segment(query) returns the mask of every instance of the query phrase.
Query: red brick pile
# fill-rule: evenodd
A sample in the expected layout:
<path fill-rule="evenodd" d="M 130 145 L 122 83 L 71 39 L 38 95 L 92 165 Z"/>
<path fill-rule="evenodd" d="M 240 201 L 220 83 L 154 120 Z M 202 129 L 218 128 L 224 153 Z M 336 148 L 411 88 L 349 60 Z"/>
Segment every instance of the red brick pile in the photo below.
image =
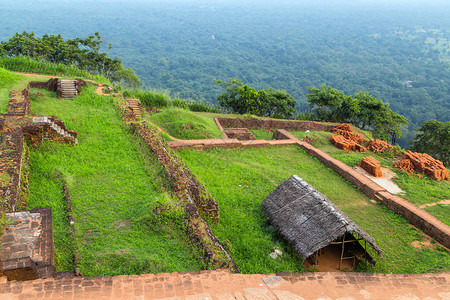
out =
<path fill-rule="evenodd" d="M 429 155 L 425 153 L 419 153 L 407 151 L 403 156 L 401 161 L 395 164 L 395 166 L 401 169 L 410 173 L 416 172 L 423 173 L 427 176 L 437 181 L 444 180 L 449 180 L 449 172 L 441 161 L 435 159 Z"/>
<path fill-rule="evenodd" d="M 357 133 L 352 132 L 350 124 L 343 123 L 338 125 L 334 128 L 332 130 L 333 133 L 339 134 L 339 135 L 331 137 L 331 143 L 340 149 L 347 151 L 357 151 L 364 152 L 368 150 L 359 144 L 360 142 L 365 141 L 361 136 Z"/>
<path fill-rule="evenodd" d="M 383 175 L 381 169 L 381 165 L 379 161 L 372 157 L 365 157 L 361 160 L 360 165 L 365 171 L 366 171 L 373 176 L 378 177 L 382 177 Z"/>
<path fill-rule="evenodd" d="M 352 132 L 351 125 L 349 124 L 348 124 L 345 123 L 337 125 L 334 129 L 333 127 L 332 132 L 340 135 L 344 137 L 357 143 L 361 143 L 361 142 L 365 141 L 361 136 L 361 135 L 355 132 Z"/>
<path fill-rule="evenodd" d="M 372 140 L 371 139 L 368 143 L 368 147 L 367 148 L 374 153 L 381 153 L 387 151 L 394 151 L 396 148 L 390 144 L 382 140 L 376 139 Z"/>
<path fill-rule="evenodd" d="M 365 152 L 368 150 L 367 149 L 359 144 L 352 140 L 348 139 L 341 135 L 331 136 L 331 143 L 338 148 L 347 151 L 356 151 Z"/>

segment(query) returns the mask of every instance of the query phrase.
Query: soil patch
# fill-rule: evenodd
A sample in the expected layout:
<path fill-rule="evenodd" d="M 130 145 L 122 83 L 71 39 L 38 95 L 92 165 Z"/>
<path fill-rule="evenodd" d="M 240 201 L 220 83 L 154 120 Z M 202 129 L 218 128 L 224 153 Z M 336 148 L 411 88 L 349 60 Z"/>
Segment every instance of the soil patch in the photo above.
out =
<path fill-rule="evenodd" d="M 352 168 L 364 175 L 368 178 L 382 187 L 392 194 L 400 194 L 405 192 L 398 187 L 393 181 L 393 177 L 394 179 L 396 175 L 394 172 L 387 168 L 381 168 L 381 169 L 383 176 L 381 177 L 375 177 L 371 175 L 366 171 L 362 168 L 358 166 Z"/>

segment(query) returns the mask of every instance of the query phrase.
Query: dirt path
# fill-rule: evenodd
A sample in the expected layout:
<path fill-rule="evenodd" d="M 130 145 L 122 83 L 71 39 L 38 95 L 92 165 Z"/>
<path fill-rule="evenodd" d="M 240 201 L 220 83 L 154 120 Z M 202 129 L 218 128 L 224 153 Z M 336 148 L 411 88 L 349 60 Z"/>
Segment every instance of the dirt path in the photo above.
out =
<path fill-rule="evenodd" d="M 54 76 L 39 74 L 28 73 L 16 72 L 11 72 L 13 73 L 26 76 L 38 77 L 49 78 L 63 78 L 60 76 L 52 75 Z"/>
<path fill-rule="evenodd" d="M 430 207 L 438 205 L 450 205 L 450 199 L 445 199 L 443 200 L 438 202 L 425 204 L 423 205 L 418 206 L 421 208 L 423 208 Z"/>
<path fill-rule="evenodd" d="M 163 129 L 162 128 L 158 126 L 154 123 L 148 120 L 145 121 L 145 122 L 156 128 L 156 129 L 170 137 L 172 140 L 177 141 L 183 141 L 183 140 L 176 138 L 172 136 Z"/>

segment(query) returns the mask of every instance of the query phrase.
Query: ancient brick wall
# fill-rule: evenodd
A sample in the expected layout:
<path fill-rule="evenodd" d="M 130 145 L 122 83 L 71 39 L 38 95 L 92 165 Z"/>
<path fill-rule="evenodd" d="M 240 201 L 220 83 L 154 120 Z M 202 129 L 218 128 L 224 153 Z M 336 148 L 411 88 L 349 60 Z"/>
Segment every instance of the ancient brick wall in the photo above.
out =
<path fill-rule="evenodd" d="M 307 143 L 299 141 L 297 145 L 303 149 L 309 154 L 314 157 L 352 183 L 366 194 L 368 197 L 376 199 L 393 211 L 401 215 L 412 224 L 419 228 L 446 247 L 450 249 L 450 227 L 424 210 L 416 206 L 404 199 L 391 194 L 385 189 L 342 162 L 332 157 L 323 151 L 314 147 Z"/>
<path fill-rule="evenodd" d="M 54 263 L 54 252 L 52 223 L 51 208 L 47 207 L 25 211 L 20 211 L 9 213 L 5 216 L 13 223 L 6 226 L 5 230 L 0 238 L 1 243 L 0 252 L 0 259 L 1 265 L 0 272 L 11 280 L 30 280 L 38 278 L 46 278 L 51 277 L 55 274 Z"/>
<path fill-rule="evenodd" d="M 275 120 L 253 119 L 224 118 L 217 118 L 218 122 L 225 128 L 237 128 L 260 129 L 283 129 L 291 131 L 304 131 L 308 130 L 313 131 L 330 131 L 336 126 L 309 121 L 297 121 Z"/>
<path fill-rule="evenodd" d="M 256 139 L 254 135 L 246 128 L 228 128 L 224 129 L 224 132 L 228 138 L 233 139 L 237 139 L 241 141 L 246 140 L 254 140 Z"/>
<path fill-rule="evenodd" d="M 286 130 L 282 129 L 277 129 L 273 134 L 273 139 L 276 140 L 297 140 L 297 137 L 292 134 Z"/>
<path fill-rule="evenodd" d="M 132 123 L 131 126 L 140 137 L 146 142 L 148 147 L 155 155 L 166 170 L 172 181 L 174 191 L 182 203 L 189 215 L 188 221 L 190 230 L 191 237 L 202 250 L 204 252 L 205 262 L 211 267 L 216 269 L 223 268 L 227 268 L 231 269 L 235 272 L 239 272 L 236 264 L 230 255 L 217 239 L 213 235 L 202 215 L 214 221 L 219 221 L 219 209 L 216 201 L 198 181 L 189 169 L 171 150 L 159 136 L 156 130 L 151 129 L 144 124 Z"/>
<path fill-rule="evenodd" d="M 22 169 L 24 154 L 24 144 L 22 131 L 20 127 L 14 128 L 4 128 L 1 138 L 0 151 L 1 154 L 0 159 L 0 193 L 1 205 L 0 210 L 14 210 L 24 204 L 20 203 L 21 179 Z"/>
<path fill-rule="evenodd" d="M 49 81 L 31 81 L 33 82 L 29 82 L 27 86 L 27 89 L 34 88 L 44 89 L 48 88 L 48 85 Z"/>

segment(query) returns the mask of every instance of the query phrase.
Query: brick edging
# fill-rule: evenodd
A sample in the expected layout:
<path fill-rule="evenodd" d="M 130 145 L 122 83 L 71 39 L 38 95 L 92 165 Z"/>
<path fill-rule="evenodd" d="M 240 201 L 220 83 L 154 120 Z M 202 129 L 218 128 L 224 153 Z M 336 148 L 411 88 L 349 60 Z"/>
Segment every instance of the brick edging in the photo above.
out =
<path fill-rule="evenodd" d="M 352 183 L 362 191 L 369 197 L 375 199 L 396 213 L 401 215 L 412 224 L 416 226 L 447 248 L 450 248 L 450 227 L 429 213 L 406 200 L 390 193 L 385 189 L 362 174 L 354 170 L 344 163 L 332 157 L 325 152 L 305 142 L 299 141 L 296 144 L 310 155 L 316 158 L 325 165 L 336 172 L 344 178 Z"/>

